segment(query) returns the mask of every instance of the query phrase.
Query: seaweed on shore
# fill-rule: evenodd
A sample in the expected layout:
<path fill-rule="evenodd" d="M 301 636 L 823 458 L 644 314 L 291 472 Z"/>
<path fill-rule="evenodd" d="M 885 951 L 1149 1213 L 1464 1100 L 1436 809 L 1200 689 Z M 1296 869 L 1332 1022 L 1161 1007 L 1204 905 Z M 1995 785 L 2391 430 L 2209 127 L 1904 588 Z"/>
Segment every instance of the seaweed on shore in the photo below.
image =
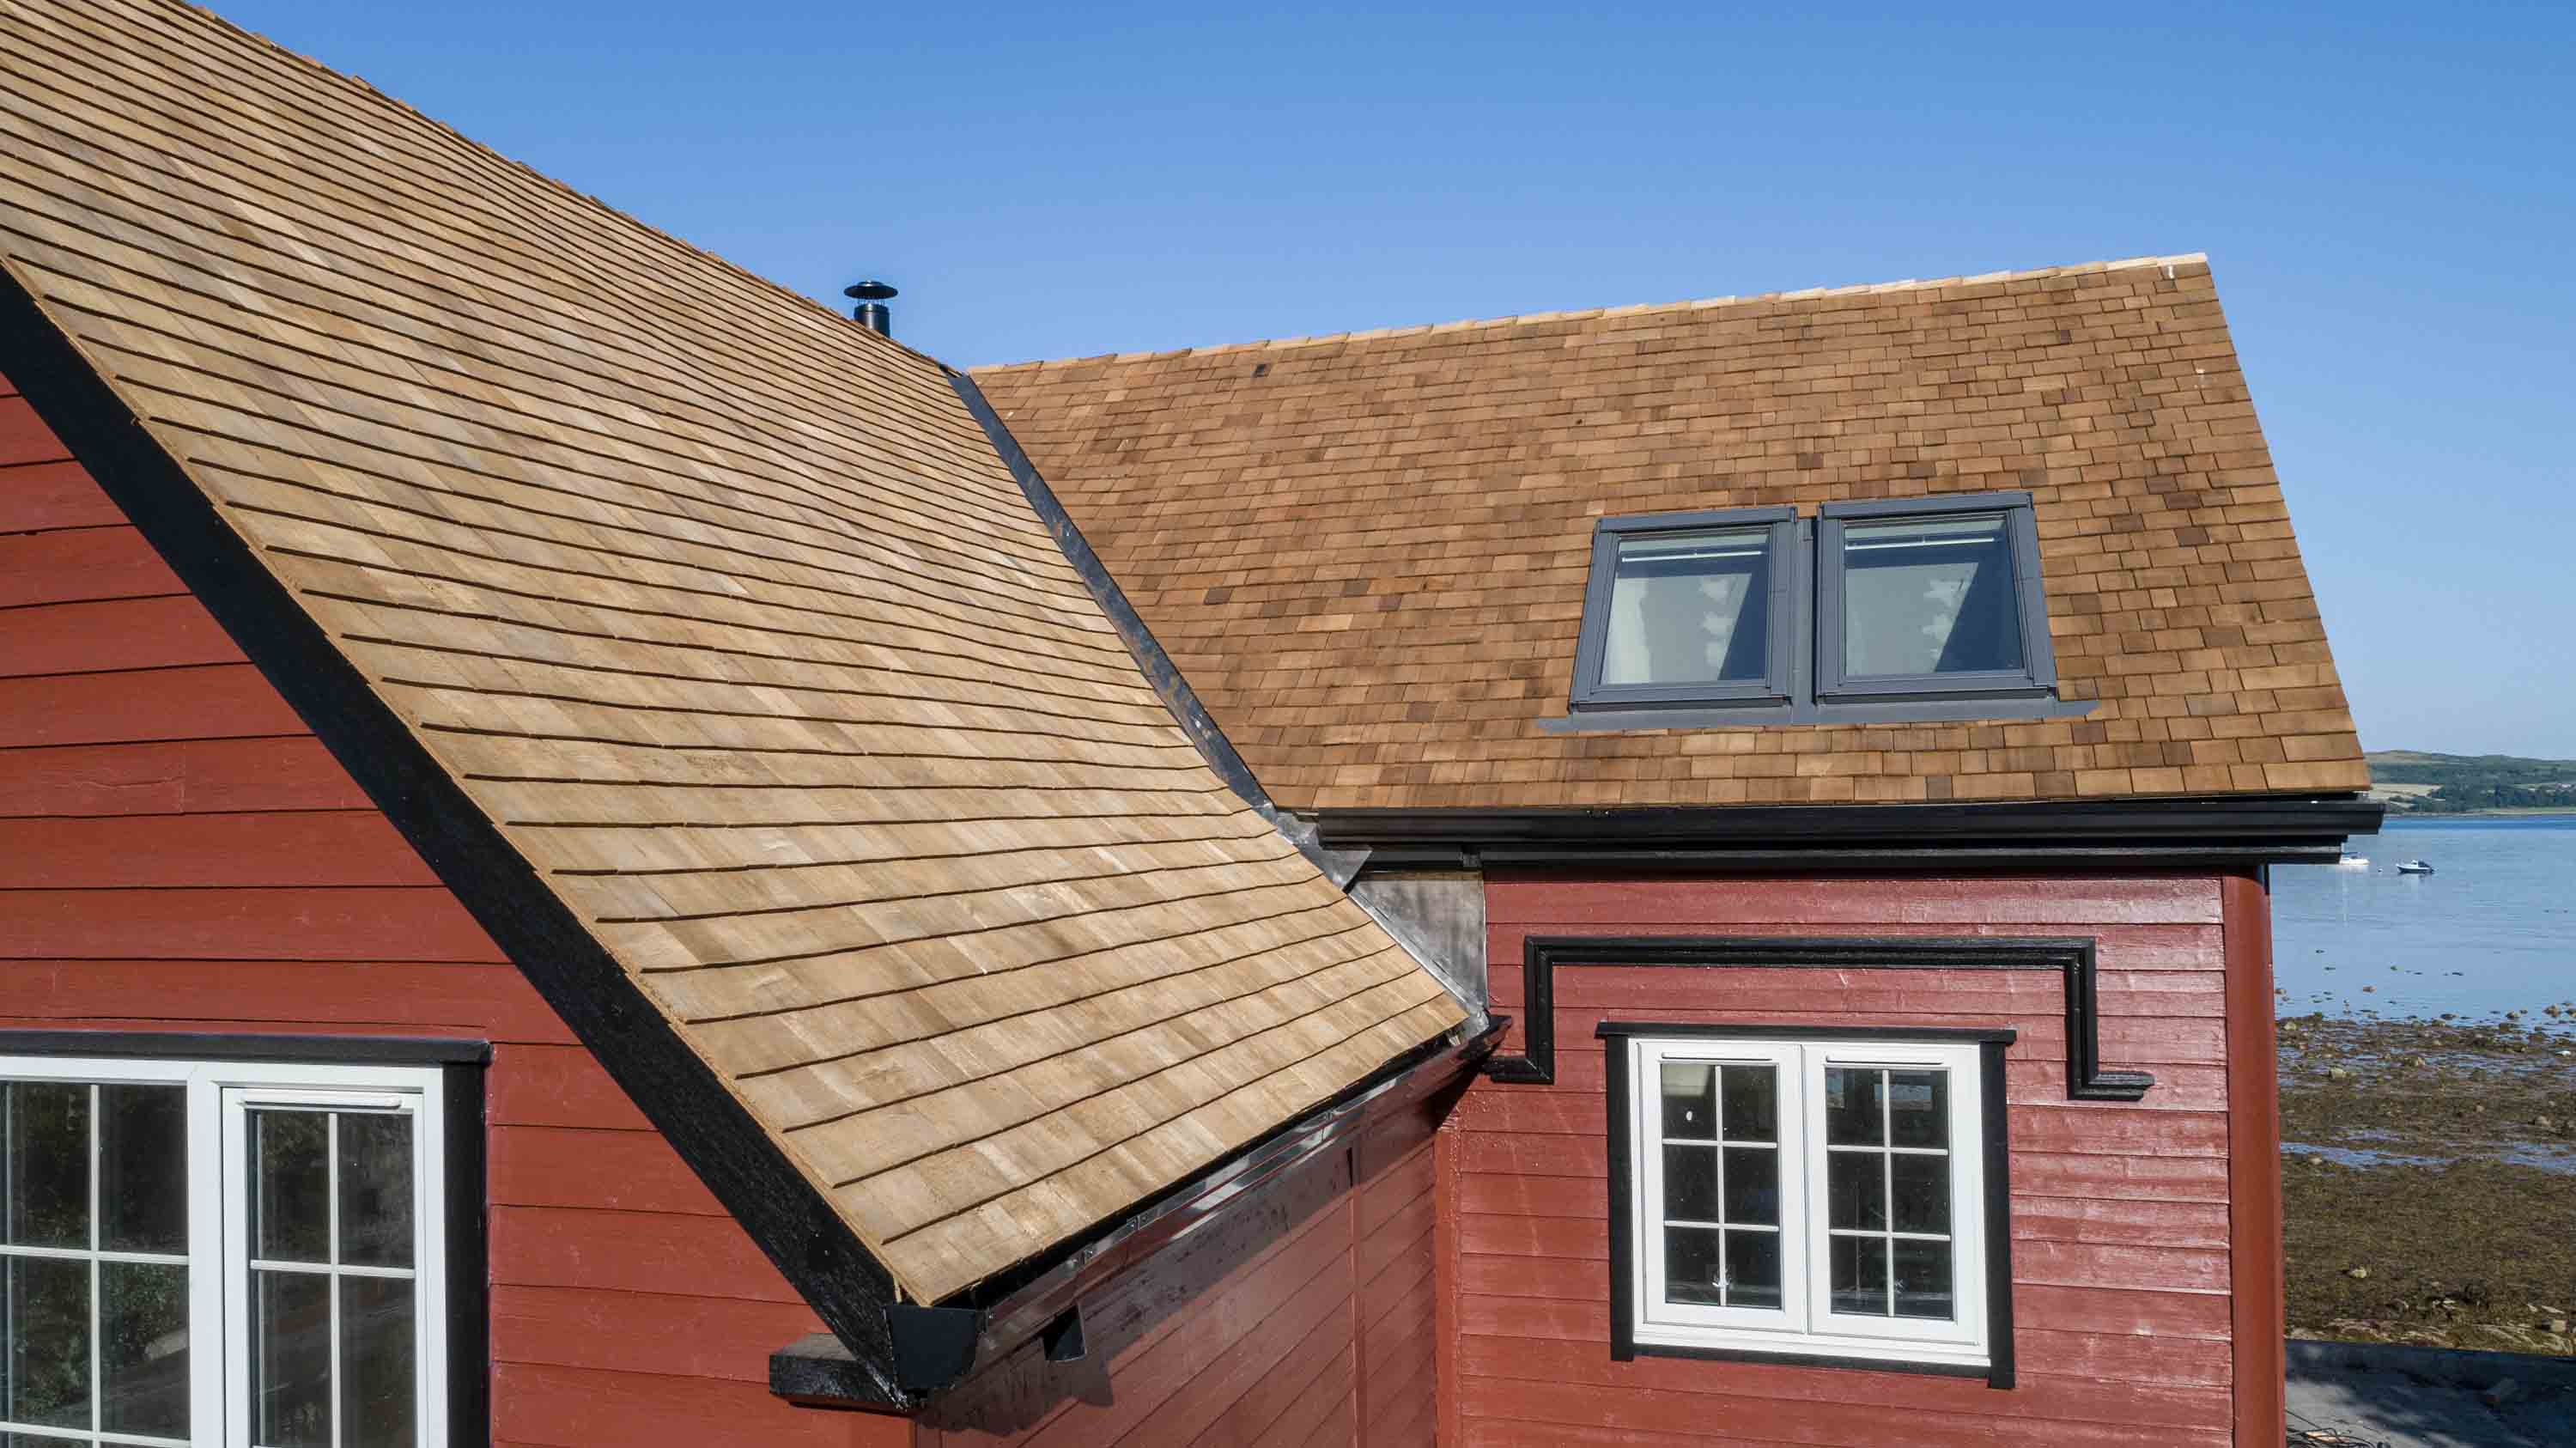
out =
<path fill-rule="evenodd" d="M 2311 1016 L 2281 1022 L 2280 1051 L 2290 1329 L 2295 1336 L 2563 1353 L 2576 1350 L 2568 1320 L 2576 1302 L 2576 1038 L 2518 1025 L 2356 1020 Z"/>

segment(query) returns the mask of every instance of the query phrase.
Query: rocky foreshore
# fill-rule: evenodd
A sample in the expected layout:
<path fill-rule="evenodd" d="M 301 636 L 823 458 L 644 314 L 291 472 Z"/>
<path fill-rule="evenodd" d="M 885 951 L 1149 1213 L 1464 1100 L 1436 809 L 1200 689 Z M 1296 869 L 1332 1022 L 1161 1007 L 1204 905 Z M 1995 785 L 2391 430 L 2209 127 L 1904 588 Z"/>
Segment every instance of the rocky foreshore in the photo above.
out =
<path fill-rule="evenodd" d="M 2418 1021 L 2309 1016 L 2283 1019 L 2279 1028 L 2290 1336 L 2566 1354 L 2576 1351 L 2569 1320 L 2576 1312 L 2576 1007 L 2549 1006 L 2499 1019 Z"/>

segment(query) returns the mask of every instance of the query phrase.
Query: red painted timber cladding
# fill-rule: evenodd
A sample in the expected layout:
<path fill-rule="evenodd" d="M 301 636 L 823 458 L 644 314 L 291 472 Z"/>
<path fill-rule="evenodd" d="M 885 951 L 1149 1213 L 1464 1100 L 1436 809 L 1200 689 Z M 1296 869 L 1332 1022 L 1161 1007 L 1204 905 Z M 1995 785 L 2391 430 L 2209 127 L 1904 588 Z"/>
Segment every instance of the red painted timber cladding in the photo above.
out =
<path fill-rule="evenodd" d="M 496 1043 L 487 1096 L 494 1438 L 516 1444 L 860 1448 L 909 1442 L 912 1425 L 900 1419 L 792 1408 L 766 1391 L 767 1353 L 820 1323 L 479 928 L 2 380 L 0 384 L 0 1026 L 465 1035 Z"/>
<path fill-rule="evenodd" d="M 1549 1088 L 1477 1082 L 1442 1129 L 1441 1245 L 1444 1444 L 1832 1444 L 1868 1448 L 1968 1444 L 2201 1445 L 2279 1440 L 2238 1436 L 2239 1317 L 2230 1304 L 2247 1243 L 2230 1170 L 2240 1142 L 2228 1108 L 2241 1079 L 2230 1041 L 2231 1013 L 2248 997 L 2228 969 L 2232 908 L 2217 877 L 1776 879 L 1598 878 L 1488 875 L 1489 957 L 1497 1010 L 1520 1014 L 1522 940 L 1529 935 L 2079 935 L 2099 938 L 2105 1063 L 2153 1071 L 2159 1083 L 2139 1104 L 2068 1102 L 2060 979 L 2038 972 L 1561 967 L 1555 977 L 1558 1082 Z M 2018 1388 L 1933 1376 L 1662 1358 L 1610 1361 L 1600 1019 L 1886 1025 L 2010 1025 L 2020 1033 L 2007 1058 Z"/>
<path fill-rule="evenodd" d="M 1381 1124 L 1346 1149 L 1328 1152 L 1262 1188 L 1244 1210 L 1169 1247 L 1082 1304 L 1087 1357 L 1073 1364 L 1047 1364 L 1034 1342 L 984 1371 L 924 1413 L 923 1448 L 1102 1447 L 1301 1448 L 1303 1444 L 1409 1448 L 1433 1443 L 1435 1379 L 1434 1112 L 1416 1111 Z"/>

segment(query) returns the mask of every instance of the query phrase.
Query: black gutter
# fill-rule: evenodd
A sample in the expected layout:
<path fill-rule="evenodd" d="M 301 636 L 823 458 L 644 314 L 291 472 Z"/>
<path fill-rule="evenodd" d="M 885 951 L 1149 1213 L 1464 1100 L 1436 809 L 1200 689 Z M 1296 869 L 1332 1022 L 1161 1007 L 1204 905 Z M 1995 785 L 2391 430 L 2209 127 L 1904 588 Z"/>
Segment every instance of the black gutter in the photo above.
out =
<path fill-rule="evenodd" d="M 2333 862 L 2349 836 L 2378 829 L 2384 807 L 2356 796 L 2335 795 L 1944 804 L 1660 807 L 1575 809 L 1340 809 L 1316 813 L 1320 842 L 1331 849 L 1366 850 L 1379 862 L 1477 857 L 1484 863 L 1589 864 L 1778 870 L 2099 865 L 2132 868 Z"/>
<path fill-rule="evenodd" d="M 1060 1360 L 1081 1353 L 1080 1300 L 1135 1265 L 1224 1219 L 1234 1207 L 1254 1201 L 1262 1187 L 1368 1128 L 1468 1077 L 1499 1043 L 1509 1018 L 1497 1018 L 1485 1031 L 1459 1044 L 1430 1043 L 1408 1052 L 1327 1103 L 1210 1166 L 1093 1235 L 940 1307 L 898 1309 L 894 1321 L 902 1388 L 913 1403 L 936 1395 L 1042 1333 L 1048 1337 L 1050 1356 Z M 811 1334 L 771 1354 L 770 1391 L 802 1406 L 875 1407 L 854 1377 L 852 1355 L 830 1334 Z"/>
<path fill-rule="evenodd" d="M 435 761 L 359 670 L 157 440 L 11 270 L 0 284 L 0 367 L 45 423 L 481 927 L 487 932 L 819 1317 L 856 1348 L 851 1382 L 883 1404 L 898 1401 L 887 1312 L 897 1297 L 891 1277 L 727 1087 L 455 779 Z"/>

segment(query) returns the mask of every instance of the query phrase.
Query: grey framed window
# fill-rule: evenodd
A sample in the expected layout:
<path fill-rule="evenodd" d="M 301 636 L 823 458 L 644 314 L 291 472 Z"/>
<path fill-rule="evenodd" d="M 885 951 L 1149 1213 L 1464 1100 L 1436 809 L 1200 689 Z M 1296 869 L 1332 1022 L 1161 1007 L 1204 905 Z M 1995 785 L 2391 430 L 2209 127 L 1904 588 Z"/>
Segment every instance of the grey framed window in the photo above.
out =
<path fill-rule="evenodd" d="M 1990 493 L 1936 498 L 1825 504 L 1816 525 L 1816 694 L 1819 700 L 1985 695 L 2026 697 L 2046 693 L 2055 682 L 2033 509 L 2027 493 Z"/>
<path fill-rule="evenodd" d="M 1596 526 L 1572 698 L 1575 709 L 1618 709 L 1674 704 L 1786 705 L 1791 697 L 1798 586 L 1794 511 L 1784 507 L 1602 519 Z"/>
<path fill-rule="evenodd" d="M 1826 504 L 1812 521 L 1785 507 L 1603 519 L 1597 521 L 1568 715 L 1539 722 L 1549 732 L 1735 725 L 2061 717 L 2090 712 L 2093 701 L 2059 701 L 2032 501 L 2026 492 L 1991 493 Z"/>

